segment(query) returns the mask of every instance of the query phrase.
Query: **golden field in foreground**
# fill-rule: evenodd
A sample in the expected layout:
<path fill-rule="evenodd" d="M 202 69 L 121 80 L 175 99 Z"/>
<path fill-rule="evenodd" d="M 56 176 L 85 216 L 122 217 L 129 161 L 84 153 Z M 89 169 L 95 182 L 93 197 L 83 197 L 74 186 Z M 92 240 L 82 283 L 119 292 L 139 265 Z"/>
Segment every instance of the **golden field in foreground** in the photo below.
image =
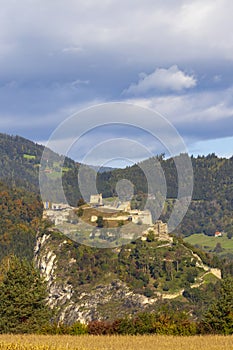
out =
<path fill-rule="evenodd" d="M 89 335 L 81 336 L 71 336 L 61 335 L 51 336 L 29 335 L 0 335 L 0 350 L 56 350 L 54 349 L 60 350 L 64 349 L 71 350 L 153 350 L 201 350 L 233 350 L 233 336 L 199 336 L 181 337 L 153 335 L 151 336 L 93 336 Z"/>

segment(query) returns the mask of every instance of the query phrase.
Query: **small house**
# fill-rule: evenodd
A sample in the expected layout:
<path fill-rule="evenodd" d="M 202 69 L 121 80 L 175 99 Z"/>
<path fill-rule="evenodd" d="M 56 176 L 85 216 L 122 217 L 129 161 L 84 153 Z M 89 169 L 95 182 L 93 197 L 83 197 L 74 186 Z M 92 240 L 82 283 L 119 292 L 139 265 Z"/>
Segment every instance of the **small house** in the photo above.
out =
<path fill-rule="evenodd" d="M 214 236 L 217 237 L 222 237 L 222 232 L 216 231 Z"/>

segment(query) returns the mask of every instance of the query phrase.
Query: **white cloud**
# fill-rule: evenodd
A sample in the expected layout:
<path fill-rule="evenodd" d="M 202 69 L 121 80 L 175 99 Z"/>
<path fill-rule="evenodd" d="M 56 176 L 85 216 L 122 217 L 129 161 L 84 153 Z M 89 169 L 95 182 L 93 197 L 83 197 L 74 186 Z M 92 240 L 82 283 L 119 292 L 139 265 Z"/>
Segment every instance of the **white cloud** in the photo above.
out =
<path fill-rule="evenodd" d="M 84 52 L 84 49 L 81 47 L 66 47 L 62 49 L 62 52 L 65 53 L 79 53 Z"/>
<path fill-rule="evenodd" d="M 223 77 L 219 74 L 215 74 L 217 75 L 214 75 L 213 80 L 213 82 L 217 83 L 221 82 L 222 78 Z"/>
<path fill-rule="evenodd" d="M 160 97 L 142 98 L 133 98 L 126 100 L 128 102 L 134 103 L 143 107 L 151 109 L 161 114 L 175 126 L 185 139 L 190 141 L 208 139 L 213 139 L 233 136 L 233 103 L 232 101 L 233 87 L 220 91 L 214 91 L 198 92 L 186 94 L 182 94 L 178 96 L 168 95 Z"/>
<path fill-rule="evenodd" d="M 75 87 L 79 87 L 81 85 L 87 85 L 91 82 L 88 80 L 84 80 L 78 79 L 74 81 L 71 83 L 71 86 Z"/>
<path fill-rule="evenodd" d="M 147 75 L 145 74 L 140 74 L 141 77 L 138 83 L 134 84 L 131 84 L 129 88 L 124 91 L 124 93 L 137 95 L 146 93 L 155 90 L 161 91 L 162 90 L 167 90 L 180 91 L 184 89 L 194 88 L 197 82 L 194 76 L 186 74 L 182 71 L 175 65 L 174 65 L 167 69 L 161 68 L 156 69 L 153 73 Z"/>

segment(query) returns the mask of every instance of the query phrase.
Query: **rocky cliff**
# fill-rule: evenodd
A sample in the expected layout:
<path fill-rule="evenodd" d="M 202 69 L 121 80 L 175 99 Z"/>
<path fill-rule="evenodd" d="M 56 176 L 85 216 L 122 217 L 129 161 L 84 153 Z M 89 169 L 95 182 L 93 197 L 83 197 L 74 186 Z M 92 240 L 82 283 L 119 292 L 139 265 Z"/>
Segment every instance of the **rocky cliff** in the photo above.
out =
<path fill-rule="evenodd" d="M 62 253 L 65 246 L 70 244 L 68 240 L 64 239 L 60 243 L 54 244 L 52 233 L 39 236 L 38 235 L 34 253 L 34 260 L 44 279 L 47 284 L 48 290 L 48 303 L 51 308 L 56 310 L 57 320 L 63 322 L 70 324 L 78 320 L 85 323 L 92 320 L 99 319 L 111 319 L 116 316 L 120 317 L 130 313 L 134 313 L 140 311 L 148 305 L 155 302 L 156 298 L 151 300 L 145 296 L 133 292 L 126 284 L 117 278 L 110 279 L 111 274 L 106 273 L 106 278 L 104 282 L 84 286 L 86 287 L 72 285 L 69 281 L 69 273 L 63 271 L 73 267 L 71 266 L 77 263 L 75 259 L 67 257 L 65 269 L 61 269 L 59 265 L 59 257 Z M 63 278 L 60 277 L 64 273 Z"/>
<path fill-rule="evenodd" d="M 206 265 L 202 264 L 200 257 L 195 255 L 191 250 L 173 243 L 171 237 L 167 243 L 159 241 L 155 248 L 154 243 L 142 242 L 138 243 L 142 250 L 149 249 L 142 256 L 137 252 L 138 257 L 136 262 L 140 276 L 132 283 L 129 275 L 136 272 L 130 271 L 131 263 L 123 269 L 125 262 L 123 258 L 125 254 L 132 254 L 133 246 L 122 247 L 120 251 L 95 250 L 91 248 L 75 244 L 67 238 L 51 229 L 45 234 L 38 235 L 34 252 L 34 260 L 47 284 L 48 290 L 48 303 L 55 312 L 57 321 L 69 324 L 79 320 L 85 323 L 97 319 L 113 319 L 136 313 L 143 310 L 151 309 L 159 300 L 176 298 L 182 295 L 185 287 L 198 287 L 205 282 L 204 277 L 208 273 L 212 272 Z M 148 287 L 137 288 L 143 277 L 145 280 L 147 266 L 142 266 L 142 257 L 149 262 L 155 260 L 155 252 L 163 250 L 165 258 L 161 262 L 162 269 L 158 271 L 160 278 L 156 279 L 156 284 L 167 283 L 168 277 L 163 277 L 161 272 L 165 269 L 165 275 L 175 279 L 171 283 L 175 284 L 179 278 L 178 263 L 182 271 L 188 275 L 189 281 L 183 281 L 184 285 L 174 290 L 157 289 L 154 293 L 147 295 L 143 291 L 148 291 Z M 177 264 L 173 263 L 172 253 L 183 255 L 177 257 Z M 184 272 L 184 266 L 188 266 L 186 272 Z M 133 258 L 127 256 L 126 261 Z M 148 251 L 151 251 L 151 256 L 148 256 Z M 148 263 L 149 268 L 154 265 Z M 176 271 L 177 276 L 173 277 Z M 124 277 L 127 272 L 128 277 Z M 150 286 L 150 281 L 146 284 Z"/>

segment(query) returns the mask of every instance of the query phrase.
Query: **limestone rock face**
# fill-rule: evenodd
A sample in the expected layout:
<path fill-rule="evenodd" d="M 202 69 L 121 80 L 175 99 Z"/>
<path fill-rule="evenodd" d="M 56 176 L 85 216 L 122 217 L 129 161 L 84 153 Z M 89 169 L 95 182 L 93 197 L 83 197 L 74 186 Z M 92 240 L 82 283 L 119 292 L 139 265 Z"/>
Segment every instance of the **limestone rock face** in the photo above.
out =
<path fill-rule="evenodd" d="M 118 279 L 115 279 L 110 282 L 98 284 L 91 288 L 79 288 L 75 287 L 68 282 L 69 278 L 68 274 L 61 280 L 58 264 L 58 259 L 59 249 L 68 242 L 65 240 L 52 250 L 51 239 L 51 235 L 44 235 L 41 237 L 38 236 L 34 252 L 34 260 L 43 277 L 47 284 L 48 292 L 48 304 L 52 309 L 56 308 L 57 316 L 57 321 L 71 324 L 76 321 L 80 321 L 84 323 L 97 319 L 109 319 L 140 311 L 148 305 L 157 300 L 155 299 L 150 299 L 140 294 L 135 293 L 124 283 Z M 75 263 L 75 259 L 70 258 L 67 262 L 68 270 Z M 117 316 L 115 313 L 117 309 Z"/>
<path fill-rule="evenodd" d="M 57 307 L 59 308 L 69 300 L 70 300 L 73 292 L 72 290 L 72 286 L 67 284 L 64 280 L 61 284 L 61 282 L 57 281 L 56 275 L 57 265 L 57 257 L 55 252 L 51 250 L 50 245 L 47 245 L 51 236 L 49 235 L 43 235 L 42 237 L 38 237 L 37 240 L 34 252 L 34 259 L 37 267 L 40 271 L 41 275 L 44 279 L 47 284 L 48 294 L 49 292 L 48 299 L 48 303 L 51 308 Z"/>
<path fill-rule="evenodd" d="M 68 320 L 68 323 L 72 323 L 78 320 L 85 323 L 97 319 L 113 319 L 116 305 L 118 309 L 117 317 L 125 315 L 125 312 L 134 310 L 141 311 L 144 306 L 149 303 L 149 299 L 139 294 L 135 294 L 123 283 L 119 280 L 115 280 L 110 283 L 105 285 L 103 284 L 98 285 L 88 293 L 87 292 L 77 293 L 70 301 L 62 311 L 60 315 L 60 321 Z"/>

